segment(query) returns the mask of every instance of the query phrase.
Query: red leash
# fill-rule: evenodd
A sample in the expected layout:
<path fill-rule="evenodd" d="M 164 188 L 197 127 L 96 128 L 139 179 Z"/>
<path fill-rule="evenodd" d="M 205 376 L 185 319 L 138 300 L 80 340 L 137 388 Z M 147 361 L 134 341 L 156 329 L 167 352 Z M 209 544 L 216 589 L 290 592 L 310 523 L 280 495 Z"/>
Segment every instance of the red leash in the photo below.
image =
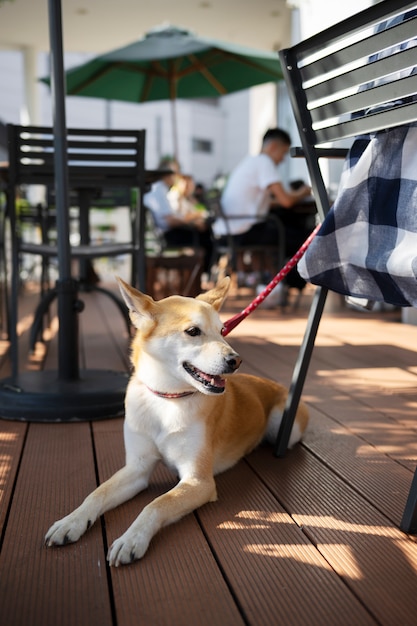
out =
<path fill-rule="evenodd" d="M 322 225 L 319 223 L 313 231 L 295 254 L 278 273 L 260 294 L 243 310 L 225 322 L 223 327 L 222 334 L 224 336 L 228 335 L 236 326 L 259 306 L 277 285 L 295 266 L 304 254 L 308 247 Z"/>

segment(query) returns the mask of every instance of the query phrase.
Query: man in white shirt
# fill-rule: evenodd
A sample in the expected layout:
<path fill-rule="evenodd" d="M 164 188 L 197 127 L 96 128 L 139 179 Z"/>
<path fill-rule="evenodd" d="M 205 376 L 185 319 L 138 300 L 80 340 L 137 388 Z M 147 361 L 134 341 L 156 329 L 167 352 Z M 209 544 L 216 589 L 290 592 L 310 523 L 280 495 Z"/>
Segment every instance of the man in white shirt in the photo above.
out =
<path fill-rule="evenodd" d="M 238 245 L 246 245 L 264 243 L 268 245 L 273 244 L 278 241 L 278 235 L 273 221 L 268 222 L 262 221 L 268 213 L 272 201 L 285 208 L 290 208 L 311 194 L 311 188 L 305 185 L 296 190 L 286 190 L 280 181 L 277 171 L 277 166 L 288 153 L 291 143 L 290 137 L 286 131 L 278 128 L 268 129 L 264 136 L 260 154 L 253 156 L 247 156 L 235 169 L 231 174 L 221 197 L 222 210 L 229 219 L 237 215 L 245 217 L 228 220 L 227 226 L 224 220 L 218 219 L 212 227 L 217 238 L 229 234 L 234 236 Z"/>

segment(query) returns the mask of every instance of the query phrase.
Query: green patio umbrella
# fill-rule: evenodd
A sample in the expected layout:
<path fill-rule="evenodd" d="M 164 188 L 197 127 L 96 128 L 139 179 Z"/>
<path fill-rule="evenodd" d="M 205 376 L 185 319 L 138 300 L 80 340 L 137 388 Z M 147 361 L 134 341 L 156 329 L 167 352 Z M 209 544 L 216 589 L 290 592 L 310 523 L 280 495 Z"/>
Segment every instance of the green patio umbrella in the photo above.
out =
<path fill-rule="evenodd" d="M 96 57 L 89 61 L 66 72 L 66 90 L 68 95 L 84 96 L 140 103 L 159 100 L 172 100 L 174 149 L 177 153 L 177 134 L 175 108 L 175 100 L 179 98 L 216 97 L 264 83 L 279 81 L 282 77 L 278 55 L 272 52 L 256 50 L 238 45 L 197 36 L 185 29 L 173 26 L 162 26 L 153 29 L 138 41 Z"/>

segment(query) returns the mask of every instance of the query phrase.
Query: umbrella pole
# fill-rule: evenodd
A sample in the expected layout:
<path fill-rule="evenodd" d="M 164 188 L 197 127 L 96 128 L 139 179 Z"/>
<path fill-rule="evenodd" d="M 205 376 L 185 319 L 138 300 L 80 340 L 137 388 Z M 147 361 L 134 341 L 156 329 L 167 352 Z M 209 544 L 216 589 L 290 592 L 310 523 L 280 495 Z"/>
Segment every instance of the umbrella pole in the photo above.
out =
<path fill-rule="evenodd" d="M 51 51 L 52 70 L 51 77 L 53 110 L 55 178 L 57 213 L 58 255 L 59 278 L 56 283 L 58 298 L 58 317 L 59 321 L 58 342 L 58 378 L 65 380 L 71 380 L 79 378 L 78 349 L 78 322 L 76 309 L 77 293 L 77 283 L 71 276 L 71 262 L 69 236 L 69 190 L 65 104 L 65 80 L 63 66 L 63 49 L 61 3 L 56 0 L 48 0 L 49 4 L 50 45 Z"/>
<path fill-rule="evenodd" d="M 176 102 L 176 98 L 171 98 L 171 119 L 172 123 L 173 141 L 173 145 L 174 157 L 177 162 L 179 162 L 178 149 L 178 134 L 177 119 Z"/>

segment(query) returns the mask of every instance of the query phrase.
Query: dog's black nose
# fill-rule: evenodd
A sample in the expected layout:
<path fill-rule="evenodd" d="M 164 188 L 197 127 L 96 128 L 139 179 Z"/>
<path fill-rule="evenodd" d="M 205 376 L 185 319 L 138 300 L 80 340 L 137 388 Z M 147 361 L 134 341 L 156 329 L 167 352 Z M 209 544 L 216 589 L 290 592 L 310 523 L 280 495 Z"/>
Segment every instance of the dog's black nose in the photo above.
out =
<path fill-rule="evenodd" d="M 228 368 L 229 371 L 232 372 L 236 370 L 241 366 L 242 360 L 239 355 L 236 353 L 227 358 L 226 361 Z"/>

